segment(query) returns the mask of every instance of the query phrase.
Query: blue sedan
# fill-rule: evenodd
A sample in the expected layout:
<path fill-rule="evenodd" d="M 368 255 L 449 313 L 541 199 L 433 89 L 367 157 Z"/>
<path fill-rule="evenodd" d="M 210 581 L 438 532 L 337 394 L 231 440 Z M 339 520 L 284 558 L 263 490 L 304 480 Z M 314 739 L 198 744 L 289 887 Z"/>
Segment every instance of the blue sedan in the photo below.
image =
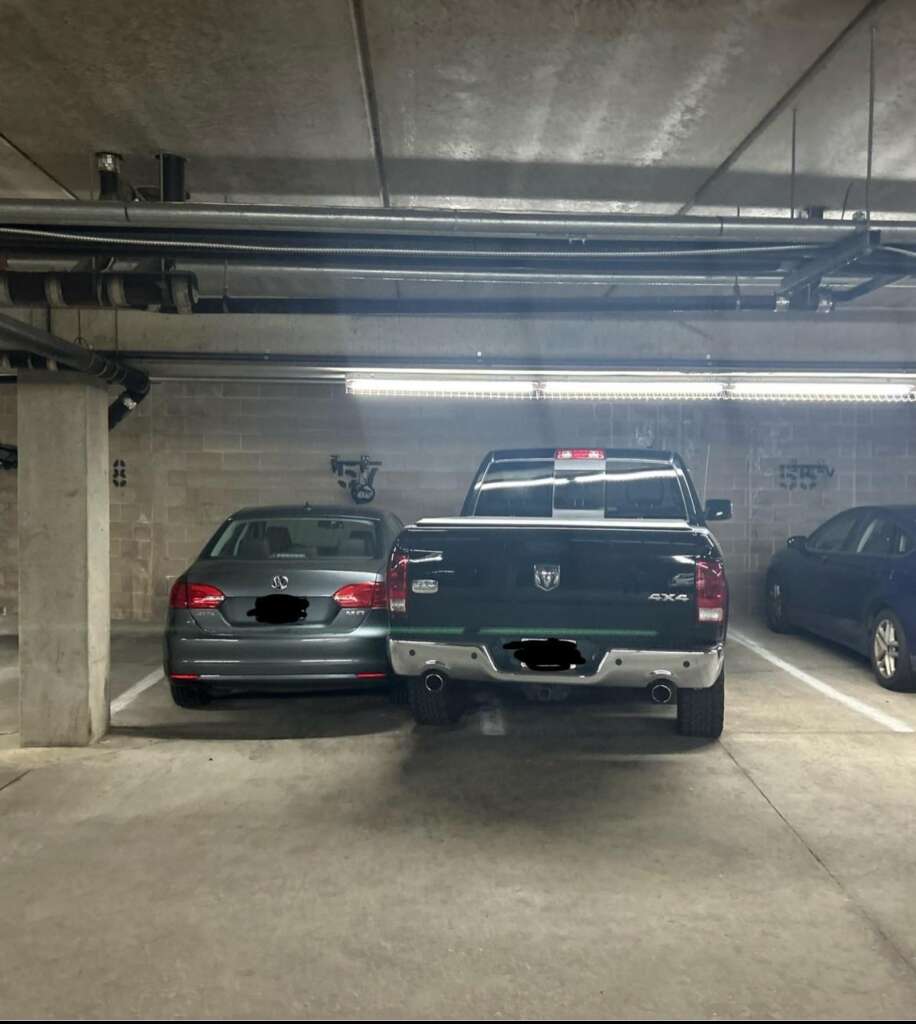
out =
<path fill-rule="evenodd" d="M 915 690 L 916 683 L 911 654 L 916 638 L 916 506 L 871 506 L 842 511 L 808 536 L 790 536 L 786 548 L 773 557 L 766 578 L 766 609 L 768 625 L 777 633 L 802 628 L 845 645 L 869 657 L 879 684 L 891 690 Z"/>

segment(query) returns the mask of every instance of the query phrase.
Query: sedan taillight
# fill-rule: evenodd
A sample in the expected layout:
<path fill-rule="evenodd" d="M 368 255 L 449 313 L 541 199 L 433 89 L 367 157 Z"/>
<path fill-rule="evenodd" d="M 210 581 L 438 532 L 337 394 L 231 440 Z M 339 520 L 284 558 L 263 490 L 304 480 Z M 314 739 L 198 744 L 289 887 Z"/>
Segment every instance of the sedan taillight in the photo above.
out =
<path fill-rule="evenodd" d="M 697 618 L 699 623 L 724 623 L 728 599 L 728 590 L 723 563 L 718 560 L 697 559 L 695 570 L 695 581 L 697 600 Z"/>
<path fill-rule="evenodd" d="M 404 614 L 407 609 L 407 583 L 409 559 L 407 553 L 396 548 L 392 552 L 389 563 L 387 579 L 388 607 L 390 612 Z"/>
<path fill-rule="evenodd" d="M 210 609 L 218 607 L 226 597 L 220 589 L 212 585 L 201 583 L 191 583 L 180 579 L 172 586 L 169 601 L 170 608 L 177 609 Z"/>
<path fill-rule="evenodd" d="M 336 591 L 332 598 L 340 607 L 351 609 L 383 609 L 387 607 L 386 589 L 384 582 L 365 582 L 347 585 Z"/>

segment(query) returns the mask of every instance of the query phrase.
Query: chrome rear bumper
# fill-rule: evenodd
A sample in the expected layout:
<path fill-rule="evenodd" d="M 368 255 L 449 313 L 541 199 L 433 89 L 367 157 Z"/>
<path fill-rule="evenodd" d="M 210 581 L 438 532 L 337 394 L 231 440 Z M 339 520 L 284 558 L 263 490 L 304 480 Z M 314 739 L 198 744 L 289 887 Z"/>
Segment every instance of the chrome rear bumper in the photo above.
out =
<path fill-rule="evenodd" d="M 709 688 L 718 679 L 724 665 L 724 644 L 697 651 L 615 649 L 607 650 L 594 673 L 582 674 L 573 672 L 507 671 L 497 668 L 485 646 L 478 644 L 459 644 L 389 639 L 389 654 L 394 673 L 403 676 L 420 676 L 434 670 L 464 681 L 529 685 L 534 684 L 557 684 L 608 687 L 641 687 L 656 681 L 667 682 L 679 688 L 690 689 Z"/>

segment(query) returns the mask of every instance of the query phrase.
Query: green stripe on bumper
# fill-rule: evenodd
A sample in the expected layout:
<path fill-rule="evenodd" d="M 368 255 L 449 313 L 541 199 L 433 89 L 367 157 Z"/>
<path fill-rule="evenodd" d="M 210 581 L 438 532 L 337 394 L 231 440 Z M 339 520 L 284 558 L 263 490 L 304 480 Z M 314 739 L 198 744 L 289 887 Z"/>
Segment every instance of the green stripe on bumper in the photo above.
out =
<path fill-rule="evenodd" d="M 537 636 L 546 633 L 553 635 L 566 634 L 600 636 L 628 636 L 653 637 L 657 635 L 657 631 L 653 630 L 627 629 L 585 629 L 572 626 L 564 626 L 560 627 L 552 626 L 505 626 L 480 629 L 478 632 L 483 635 L 524 634 Z"/>
<path fill-rule="evenodd" d="M 425 627 L 396 627 L 392 626 L 390 630 L 391 635 L 401 635 L 410 636 L 439 634 L 454 635 L 452 636 L 462 635 L 465 631 L 464 627 L 447 627 L 443 626 Z"/>
<path fill-rule="evenodd" d="M 520 634 L 537 636 L 567 634 L 586 636 L 636 637 L 654 637 L 658 635 L 657 630 L 639 629 L 585 629 L 569 626 L 558 627 L 554 626 L 510 626 L 490 627 L 477 630 L 466 631 L 464 627 L 391 627 L 391 635 L 411 636 L 440 634 L 452 636 L 466 635 L 469 640 L 478 635 L 491 635 Z"/>

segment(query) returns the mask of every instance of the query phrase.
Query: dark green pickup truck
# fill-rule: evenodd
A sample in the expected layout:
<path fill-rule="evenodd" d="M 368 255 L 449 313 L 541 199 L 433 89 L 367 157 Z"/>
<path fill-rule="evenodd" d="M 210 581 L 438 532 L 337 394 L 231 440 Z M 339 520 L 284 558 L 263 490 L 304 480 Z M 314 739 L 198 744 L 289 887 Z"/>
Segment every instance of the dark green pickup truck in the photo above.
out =
<path fill-rule="evenodd" d="M 715 737 L 722 731 L 724 704 L 724 653 L 728 614 L 728 594 L 721 553 L 705 522 L 729 518 L 732 509 L 728 501 L 709 501 L 703 508 L 684 464 L 676 453 L 655 451 L 564 448 L 493 451 L 486 456 L 470 488 L 460 517 L 421 520 L 398 535 L 389 564 L 390 659 L 395 673 L 406 679 L 411 708 L 418 723 L 447 725 L 460 715 L 467 683 L 521 686 L 544 697 L 572 686 L 646 688 L 655 702 L 677 701 L 678 729 L 685 735 Z"/>

